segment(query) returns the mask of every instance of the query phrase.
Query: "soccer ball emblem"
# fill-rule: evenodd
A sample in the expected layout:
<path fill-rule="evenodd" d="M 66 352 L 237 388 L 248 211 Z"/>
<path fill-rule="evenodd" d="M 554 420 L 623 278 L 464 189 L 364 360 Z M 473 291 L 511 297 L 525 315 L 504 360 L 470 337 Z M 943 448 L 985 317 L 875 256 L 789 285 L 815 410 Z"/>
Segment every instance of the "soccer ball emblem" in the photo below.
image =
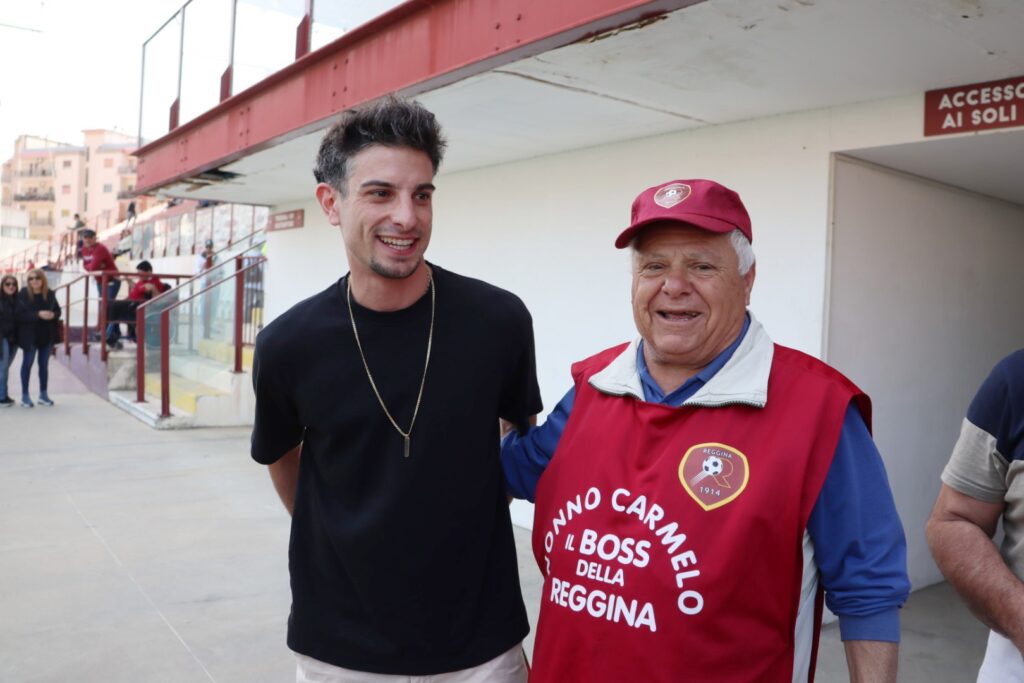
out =
<path fill-rule="evenodd" d="M 721 474 L 723 470 L 723 462 L 718 456 L 710 455 L 703 460 L 702 467 L 703 473 L 707 476 L 717 476 Z"/>

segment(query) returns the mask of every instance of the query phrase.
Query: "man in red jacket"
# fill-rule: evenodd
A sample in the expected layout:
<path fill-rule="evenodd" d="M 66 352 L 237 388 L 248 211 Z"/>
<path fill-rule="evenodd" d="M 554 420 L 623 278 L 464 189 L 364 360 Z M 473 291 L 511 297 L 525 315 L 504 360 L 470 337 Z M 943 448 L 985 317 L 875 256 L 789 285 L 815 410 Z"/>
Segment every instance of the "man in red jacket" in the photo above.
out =
<path fill-rule="evenodd" d="M 115 321 L 133 321 L 128 323 L 128 340 L 135 342 L 135 320 L 137 308 L 140 304 L 167 290 L 169 286 L 153 275 L 152 265 L 144 259 L 136 267 L 136 272 L 139 277 L 131 288 L 127 300 L 110 300 L 108 311 L 108 320 Z M 113 337 L 108 336 L 108 345 L 115 349 L 122 348 L 119 339 L 119 325 L 115 322 L 115 331 Z"/>
<path fill-rule="evenodd" d="M 119 271 L 108 248 L 97 241 L 96 232 L 90 229 L 80 232 L 83 240 L 82 257 L 82 264 L 86 271 L 96 273 L 95 279 L 98 295 L 103 298 L 103 288 L 101 275 L 103 271 Z M 120 289 L 121 281 L 113 274 L 107 282 L 107 303 L 115 300 Z M 117 324 L 112 323 L 107 326 L 106 335 L 108 344 L 113 345 L 117 343 L 120 336 L 120 330 Z"/>

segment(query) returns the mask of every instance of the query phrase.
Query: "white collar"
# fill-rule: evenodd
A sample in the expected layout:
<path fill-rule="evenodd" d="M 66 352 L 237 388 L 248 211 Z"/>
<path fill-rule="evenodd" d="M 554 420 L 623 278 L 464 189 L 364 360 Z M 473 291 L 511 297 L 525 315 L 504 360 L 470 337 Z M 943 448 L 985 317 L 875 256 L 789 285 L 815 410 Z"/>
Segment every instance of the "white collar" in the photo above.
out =
<path fill-rule="evenodd" d="M 750 313 L 750 325 L 740 344 L 725 365 L 703 386 L 692 396 L 685 401 L 682 405 L 721 406 L 739 403 L 762 407 L 766 404 L 768 382 L 774 350 L 774 344 L 758 321 Z M 629 396 L 644 401 L 644 394 L 636 363 L 640 340 L 639 336 L 603 369 L 590 377 L 589 384 L 602 393 L 617 396 Z"/>

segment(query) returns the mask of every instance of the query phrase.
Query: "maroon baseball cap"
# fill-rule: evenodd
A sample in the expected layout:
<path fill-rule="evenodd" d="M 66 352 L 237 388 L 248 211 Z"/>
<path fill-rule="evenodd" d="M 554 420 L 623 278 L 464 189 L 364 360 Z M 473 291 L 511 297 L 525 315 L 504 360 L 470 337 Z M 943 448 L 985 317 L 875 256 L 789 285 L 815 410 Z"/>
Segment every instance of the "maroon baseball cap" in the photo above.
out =
<path fill-rule="evenodd" d="M 718 233 L 727 233 L 738 228 L 752 243 L 752 232 L 750 218 L 738 194 L 716 182 L 704 179 L 674 180 L 645 189 L 632 203 L 631 223 L 618 237 L 615 242 L 616 248 L 626 248 L 642 227 L 657 222 L 672 221 Z"/>

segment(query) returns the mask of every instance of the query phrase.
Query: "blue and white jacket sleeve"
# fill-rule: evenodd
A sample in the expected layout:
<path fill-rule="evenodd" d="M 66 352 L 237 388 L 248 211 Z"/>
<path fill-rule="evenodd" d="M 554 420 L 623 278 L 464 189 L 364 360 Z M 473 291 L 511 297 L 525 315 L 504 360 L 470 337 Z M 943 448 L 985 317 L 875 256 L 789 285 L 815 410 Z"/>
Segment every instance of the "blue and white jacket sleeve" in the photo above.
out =
<path fill-rule="evenodd" d="M 522 434 L 515 432 L 509 434 L 502 440 L 501 457 L 508 492 L 516 498 L 524 499 L 534 502 L 537 483 L 555 452 L 574 403 L 575 388 L 571 388 L 554 408 L 542 425 L 533 427 Z"/>
<path fill-rule="evenodd" d="M 857 408 L 852 403 L 847 411 L 836 451 L 824 484 L 809 520 L 808 525 L 827 605 L 839 617 L 841 640 L 865 640 L 899 642 L 899 609 L 906 601 L 910 588 L 906 570 L 906 540 L 890 489 L 881 457 Z"/>

